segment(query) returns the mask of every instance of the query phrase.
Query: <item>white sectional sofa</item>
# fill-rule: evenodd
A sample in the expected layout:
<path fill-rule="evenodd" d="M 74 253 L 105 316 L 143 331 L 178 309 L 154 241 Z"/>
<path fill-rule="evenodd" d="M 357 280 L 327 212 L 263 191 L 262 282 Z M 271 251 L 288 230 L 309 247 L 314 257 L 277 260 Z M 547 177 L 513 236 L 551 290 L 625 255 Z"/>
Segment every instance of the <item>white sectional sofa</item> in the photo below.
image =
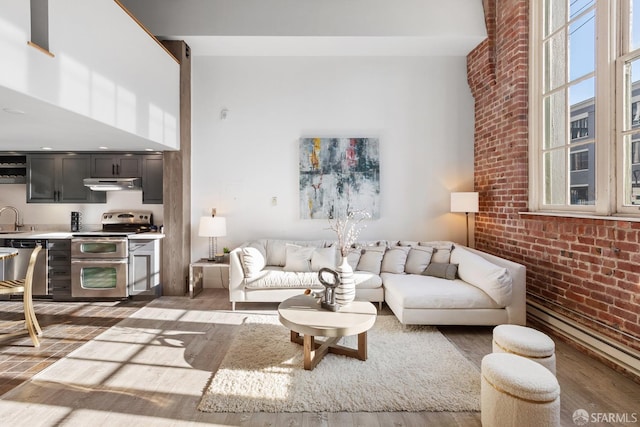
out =
<path fill-rule="evenodd" d="M 348 256 L 356 278 L 356 298 L 382 304 L 384 300 L 402 324 L 457 325 L 472 325 L 525 324 L 526 314 L 525 267 L 514 262 L 449 242 L 374 241 L 358 243 Z M 294 241 L 270 239 L 262 239 L 245 243 L 230 253 L 229 295 L 233 310 L 238 302 L 279 302 L 310 289 L 323 290 L 316 273 L 321 267 L 334 267 L 339 260 L 334 241 Z"/>

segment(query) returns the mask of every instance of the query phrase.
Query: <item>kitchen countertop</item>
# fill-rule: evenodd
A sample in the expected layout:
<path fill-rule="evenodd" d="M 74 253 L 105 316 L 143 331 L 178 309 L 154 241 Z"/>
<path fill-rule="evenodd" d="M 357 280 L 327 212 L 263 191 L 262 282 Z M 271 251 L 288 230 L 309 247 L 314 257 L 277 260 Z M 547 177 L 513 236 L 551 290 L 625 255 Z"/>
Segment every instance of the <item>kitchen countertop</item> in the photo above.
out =
<path fill-rule="evenodd" d="M 74 233 L 70 232 L 36 231 L 28 231 L 24 232 L 18 232 L 0 233 L 0 239 L 71 239 Z M 157 232 L 148 232 L 146 233 L 132 234 L 127 237 L 131 240 L 158 239 L 165 238 L 165 234 Z"/>

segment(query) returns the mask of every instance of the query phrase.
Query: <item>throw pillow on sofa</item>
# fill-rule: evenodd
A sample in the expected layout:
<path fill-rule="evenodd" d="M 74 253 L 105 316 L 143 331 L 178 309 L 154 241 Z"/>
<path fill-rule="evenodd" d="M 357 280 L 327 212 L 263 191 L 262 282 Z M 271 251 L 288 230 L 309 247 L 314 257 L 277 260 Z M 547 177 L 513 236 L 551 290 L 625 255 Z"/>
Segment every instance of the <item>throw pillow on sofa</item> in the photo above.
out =
<path fill-rule="evenodd" d="M 455 247 L 451 254 L 451 263 L 458 263 L 458 274 L 461 279 L 481 289 L 492 298 L 495 302 L 501 306 L 505 306 L 509 304 L 511 300 L 512 290 L 512 279 L 507 269 L 494 264 L 476 254 L 461 247 Z"/>
<path fill-rule="evenodd" d="M 413 246 L 409 250 L 405 266 L 405 272 L 409 274 L 422 274 L 425 270 L 431 261 L 433 251 L 433 247 L 421 246 Z"/>
<path fill-rule="evenodd" d="M 254 277 L 258 273 L 265 267 L 266 261 L 261 251 L 254 247 L 243 247 L 241 250 L 241 257 L 242 265 L 245 277 L 250 278 Z"/>
<path fill-rule="evenodd" d="M 358 262 L 356 270 L 361 271 L 366 271 L 375 274 L 380 274 L 382 261 L 386 248 L 385 246 L 367 246 L 362 248 L 362 253 Z"/>
<path fill-rule="evenodd" d="M 420 242 L 419 245 L 433 248 L 433 254 L 430 262 L 443 263 L 450 263 L 450 258 L 451 252 L 454 246 L 452 242 L 444 241 L 435 241 L 431 242 Z"/>
<path fill-rule="evenodd" d="M 405 272 L 405 266 L 407 259 L 408 254 L 411 248 L 404 246 L 392 246 L 384 253 L 381 265 L 381 272 L 386 272 L 390 273 L 401 274 Z"/>
<path fill-rule="evenodd" d="M 326 268 L 335 269 L 337 264 L 337 252 L 335 246 L 332 246 L 324 248 L 314 248 L 311 258 L 311 271 L 318 271 L 322 268 Z"/>
<path fill-rule="evenodd" d="M 445 263 L 441 263 L 431 262 L 427 267 L 422 274 L 427 276 L 431 276 L 449 280 L 455 280 L 458 267 L 458 264 Z"/>
<path fill-rule="evenodd" d="M 311 247 L 304 247 L 291 244 L 287 244 L 285 252 L 285 264 L 283 268 L 284 271 L 299 272 L 311 272 L 311 259 L 315 248 Z"/>

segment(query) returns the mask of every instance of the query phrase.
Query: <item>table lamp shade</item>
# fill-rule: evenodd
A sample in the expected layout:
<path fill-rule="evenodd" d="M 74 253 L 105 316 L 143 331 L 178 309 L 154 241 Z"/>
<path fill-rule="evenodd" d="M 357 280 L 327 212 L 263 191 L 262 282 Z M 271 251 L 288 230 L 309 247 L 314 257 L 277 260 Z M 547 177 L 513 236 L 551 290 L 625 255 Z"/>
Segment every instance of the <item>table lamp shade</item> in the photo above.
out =
<path fill-rule="evenodd" d="M 450 211 L 453 212 L 465 212 L 463 213 L 478 212 L 479 210 L 479 192 L 455 192 L 451 194 L 451 198 Z"/>
<path fill-rule="evenodd" d="M 202 237 L 209 237 L 209 261 L 215 261 L 217 253 L 217 238 L 220 237 L 226 236 L 226 220 L 224 217 L 216 216 L 204 216 L 206 217 L 201 217 L 199 227 L 198 235 Z"/>
<path fill-rule="evenodd" d="M 204 237 L 221 237 L 226 236 L 226 218 L 218 216 L 213 217 L 211 216 L 205 216 L 200 219 L 198 235 Z"/>

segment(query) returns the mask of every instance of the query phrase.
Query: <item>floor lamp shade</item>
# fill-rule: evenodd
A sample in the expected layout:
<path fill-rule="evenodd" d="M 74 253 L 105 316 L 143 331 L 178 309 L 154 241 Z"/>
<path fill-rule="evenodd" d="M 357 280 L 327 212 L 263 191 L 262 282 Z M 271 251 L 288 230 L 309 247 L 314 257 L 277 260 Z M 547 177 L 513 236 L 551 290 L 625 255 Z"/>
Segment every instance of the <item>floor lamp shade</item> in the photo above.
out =
<path fill-rule="evenodd" d="M 451 193 L 450 210 L 452 212 L 464 212 L 466 216 L 466 245 L 469 246 L 469 213 L 474 213 L 479 211 L 479 192 L 455 192 Z"/>
<path fill-rule="evenodd" d="M 479 211 L 479 192 L 455 192 L 451 194 L 451 203 L 450 208 L 451 212 L 462 212 L 467 213 L 474 212 L 474 213 Z"/>
<path fill-rule="evenodd" d="M 205 216 L 200 219 L 198 235 L 202 237 L 209 237 L 209 260 L 214 260 L 217 252 L 217 238 L 220 237 L 226 236 L 226 218 L 218 216 Z"/>

